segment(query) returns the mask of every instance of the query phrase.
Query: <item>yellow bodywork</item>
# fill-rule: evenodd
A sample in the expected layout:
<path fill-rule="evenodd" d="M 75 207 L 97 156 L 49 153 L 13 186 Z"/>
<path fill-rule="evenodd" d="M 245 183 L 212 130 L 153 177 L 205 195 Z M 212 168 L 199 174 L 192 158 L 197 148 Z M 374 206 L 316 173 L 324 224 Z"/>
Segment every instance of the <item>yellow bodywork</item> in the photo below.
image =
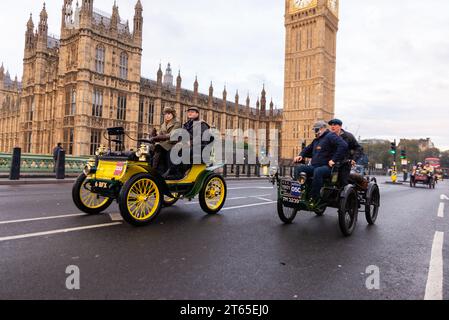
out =
<path fill-rule="evenodd" d="M 100 160 L 97 168 L 96 172 L 88 177 L 92 179 L 121 181 L 123 184 L 137 174 L 142 173 L 148 173 L 150 169 L 149 165 L 145 162 L 124 161 L 122 162 L 116 161 Z M 206 169 L 206 165 L 201 164 L 199 165 L 194 165 L 185 178 L 181 180 L 171 181 L 166 181 L 167 185 L 174 184 L 191 184 L 196 182 L 198 178 Z"/>

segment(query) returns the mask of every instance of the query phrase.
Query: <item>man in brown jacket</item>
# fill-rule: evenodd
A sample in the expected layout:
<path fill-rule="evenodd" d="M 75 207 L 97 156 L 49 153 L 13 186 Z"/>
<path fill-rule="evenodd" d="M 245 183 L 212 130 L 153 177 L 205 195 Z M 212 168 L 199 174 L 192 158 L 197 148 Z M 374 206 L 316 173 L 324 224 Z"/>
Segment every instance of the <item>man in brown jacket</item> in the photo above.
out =
<path fill-rule="evenodd" d="M 182 127 L 181 123 L 177 120 L 176 113 L 175 109 L 171 107 L 167 107 L 163 109 L 164 118 L 164 122 L 161 126 L 160 132 L 158 136 L 150 138 L 150 141 L 156 143 L 154 154 L 152 167 L 156 170 L 158 169 L 160 164 L 164 164 L 163 165 L 165 169 L 161 171 L 164 172 L 169 169 L 169 155 L 171 150 L 177 142 L 170 141 L 171 134 L 176 130 Z"/>

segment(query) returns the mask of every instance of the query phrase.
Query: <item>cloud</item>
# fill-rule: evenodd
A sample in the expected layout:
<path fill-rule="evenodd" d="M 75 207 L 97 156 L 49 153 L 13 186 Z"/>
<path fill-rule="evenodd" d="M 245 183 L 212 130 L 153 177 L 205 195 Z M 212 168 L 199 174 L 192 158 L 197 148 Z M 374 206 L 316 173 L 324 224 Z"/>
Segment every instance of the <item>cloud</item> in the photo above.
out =
<path fill-rule="evenodd" d="M 337 115 L 343 118 L 351 130 L 356 131 L 364 138 L 386 136 L 392 139 L 405 136 L 430 137 L 441 147 L 449 149 L 449 138 L 447 134 L 449 123 L 449 0 L 433 0 L 424 4 L 422 0 L 393 1 L 389 0 L 378 0 L 374 2 L 354 0 L 341 0 L 340 5 L 340 23 L 338 36 L 336 110 Z M 142 75 L 154 79 L 159 63 L 171 62 L 176 73 L 180 67 L 185 88 L 193 88 L 194 78 L 198 75 L 201 91 L 207 93 L 210 81 L 214 82 L 215 96 L 220 96 L 225 84 L 231 97 L 238 89 L 242 98 L 250 91 L 251 99 L 255 102 L 265 82 L 269 98 L 273 96 L 276 106 L 283 106 L 284 60 L 284 2 L 280 0 L 272 1 L 246 0 L 197 0 L 193 1 L 177 0 L 141 0 L 144 7 L 144 49 L 142 65 Z M 1 0 L 2 24 L 11 27 L 0 32 L 1 58 L 12 74 L 22 74 L 22 55 L 24 44 L 24 35 L 28 14 L 23 8 L 31 9 L 36 26 L 42 3 L 34 0 L 22 0 L 14 3 Z M 62 0 L 46 0 L 51 32 L 59 35 Z M 117 0 L 122 19 L 129 19 L 132 27 L 135 1 Z M 94 0 L 95 7 L 111 13 L 113 0 Z"/>

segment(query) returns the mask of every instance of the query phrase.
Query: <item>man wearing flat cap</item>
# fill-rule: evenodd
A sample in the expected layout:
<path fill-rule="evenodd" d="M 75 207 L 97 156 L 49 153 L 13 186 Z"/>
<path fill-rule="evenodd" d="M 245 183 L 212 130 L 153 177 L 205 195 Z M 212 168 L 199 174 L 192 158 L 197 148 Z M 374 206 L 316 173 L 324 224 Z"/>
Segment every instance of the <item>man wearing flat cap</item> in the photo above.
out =
<path fill-rule="evenodd" d="M 342 138 L 348 145 L 348 153 L 344 159 L 346 163 L 342 166 L 341 171 L 341 182 L 344 187 L 348 184 L 352 166 L 355 166 L 360 159 L 363 155 L 363 149 L 357 141 L 353 134 L 342 129 L 343 123 L 340 119 L 334 119 L 329 122 L 330 130 L 334 133 Z"/>
<path fill-rule="evenodd" d="M 171 107 L 167 107 L 163 109 L 164 118 L 164 122 L 162 123 L 159 135 L 150 139 L 151 142 L 157 143 L 155 148 L 152 167 L 157 171 L 161 164 L 164 168 L 163 172 L 169 169 L 170 165 L 169 160 L 169 155 L 171 150 L 177 142 L 170 141 L 171 135 L 174 131 L 181 128 L 181 123 L 177 119 L 176 114 L 176 110 Z"/>
<path fill-rule="evenodd" d="M 190 158 L 190 164 L 183 164 L 172 166 L 170 170 L 163 177 L 166 179 L 175 180 L 179 180 L 183 178 L 187 172 L 192 166 L 192 164 L 204 163 L 202 156 L 203 151 L 208 145 L 214 141 L 212 136 L 209 141 L 204 141 L 205 136 L 205 132 L 211 128 L 207 123 L 200 118 L 200 109 L 194 106 L 187 109 L 187 113 L 188 121 L 183 125 L 183 129 L 187 131 L 190 136 L 189 146 Z M 194 153 L 196 149 L 194 146 L 198 146 L 196 145 L 200 144 L 200 148 L 197 150 L 202 152 L 198 154 Z M 197 132 L 202 134 L 199 136 L 194 136 Z"/>
<path fill-rule="evenodd" d="M 320 205 L 320 193 L 324 183 L 324 179 L 331 176 L 332 168 L 335 164 L 344 160 L 348 151 L 348 145 L 343 139 L 330 131 L 325 121 L 318 121 L 313 127 L 316 137 L 314 141 L 302 151 L 300 155 L 294 159 L 294 163 L 300 163 L 306 158 L 312 158 L 311 165 L 301 165 L 295 168 L 295 179 L 299 178 L 301 173 L 306 173 L 309 179 L 313 177 L 311 195 L 312 201 L 312 205 Z"/>

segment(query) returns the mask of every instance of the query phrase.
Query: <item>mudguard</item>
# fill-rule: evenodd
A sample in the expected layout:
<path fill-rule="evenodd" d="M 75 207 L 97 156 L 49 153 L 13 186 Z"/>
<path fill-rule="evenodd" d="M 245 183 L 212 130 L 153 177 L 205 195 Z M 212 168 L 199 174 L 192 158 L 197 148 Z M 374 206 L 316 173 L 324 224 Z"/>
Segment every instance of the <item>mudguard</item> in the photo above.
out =
<path fill-rule="evenodd" d="M 206 170 L 201 173 L 197 179 L 194 186 L 191 191 L 187 194 L 186 193 L 185 198 L 192 199 L 196 197 L 201 191 L 208 177 L 212 175 L 215 171 L 224 167 L 225 165 L 223 164 L 219 164 L 221 165 L 218 165 L 206 168 Z"/>

